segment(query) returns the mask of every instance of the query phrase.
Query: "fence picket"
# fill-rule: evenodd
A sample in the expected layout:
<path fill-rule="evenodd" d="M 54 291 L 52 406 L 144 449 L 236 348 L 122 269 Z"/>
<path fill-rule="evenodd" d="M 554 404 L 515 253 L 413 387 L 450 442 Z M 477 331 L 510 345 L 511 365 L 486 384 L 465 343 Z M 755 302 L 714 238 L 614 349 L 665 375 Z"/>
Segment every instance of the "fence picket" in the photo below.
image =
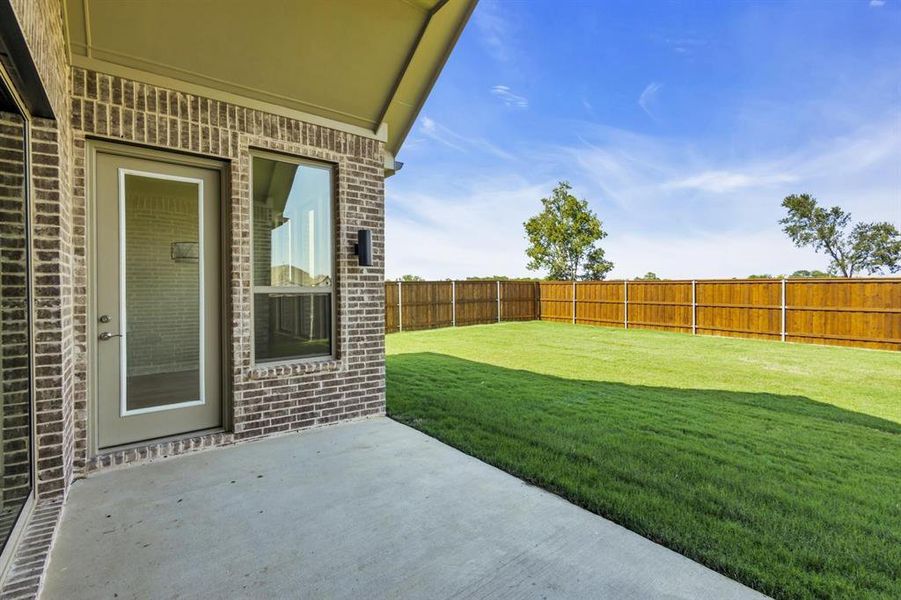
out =
<path fill-rule="evenodd" d="M 572 300 L 571 304 L 572 318 L 572 323 L 576 325 L 577 319 L 577 296 L 576 283 L 573 279 L 571 286 L 572 287 L 571 292 Z"/>
<path fill-rule="evenodd" d="M 696 335 L 697 331 L 697 307 L 696 284 L 697 284 L 696 280 L 692 280 L 691 285 L 692 318 L 692 335 Z"/>
<path fill-rule="evenodd" d="M 785 278 L 782 278 L 781 283 L 781 313 L 780 340 L 785 343 L 786 340 L 786 282 Z"/>
<path fill-rule="evenodd" d="M 451 284 L 452 288 L 452 326 L 456 328 L 456 282 L 452 280 Z"/>

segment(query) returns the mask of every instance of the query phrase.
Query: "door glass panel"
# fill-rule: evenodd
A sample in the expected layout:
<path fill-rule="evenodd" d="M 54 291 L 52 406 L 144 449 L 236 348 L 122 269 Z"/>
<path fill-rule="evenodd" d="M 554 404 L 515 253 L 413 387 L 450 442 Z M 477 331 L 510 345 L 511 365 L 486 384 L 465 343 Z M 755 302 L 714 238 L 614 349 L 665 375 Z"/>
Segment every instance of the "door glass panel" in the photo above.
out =
<path fill-rule="evenodd" d="M 30 348 L 28 281 L 28 234 L 26 205 L 25 120 L 15 110 L 14 106 L 0 83 L 0 550 L 4 545 L 31 490 Z"/>
<path fill-rule="evenodd" d="M 126 326 L 124 366 L 124 413 L 154 411 L 203 401 L 203 323 L 201 311 L 203 265 L 200 190 L 199 182 L 168 179 L 125 173 L 124 178 L 124 319 Z"/>

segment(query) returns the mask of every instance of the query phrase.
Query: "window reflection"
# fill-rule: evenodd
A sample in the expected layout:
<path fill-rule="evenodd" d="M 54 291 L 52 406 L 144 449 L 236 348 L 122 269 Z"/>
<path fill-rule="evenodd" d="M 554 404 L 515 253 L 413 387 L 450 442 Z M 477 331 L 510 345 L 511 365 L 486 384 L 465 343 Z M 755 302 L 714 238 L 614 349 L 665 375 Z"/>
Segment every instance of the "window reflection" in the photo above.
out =
<path fill-rule="evenodd" d="M 201 381 L 202 365 L 200 361 L 203 332 L 200 320 L 202 289 L 199 243 L 201 236 L 199 216 L 200 191 L 197 183 L 133 174 L 124 176 L 125 301 L 127 318 L 126 357 L 126 407 L 128 411 L 153 409 L 164 405 L 203 400 Z"/>
<path fill-rule="evenodd" d="M 253 161 L 253 254 L 255 359 L 259 361 L 267 361 L 330 355 L 332 351 L 333 257 L 332 172 L 331 167 L 278 160 L 257 156 Z"/>
<path fill-rule="evenodd" d="M 31 491 L 30 343 L 28 280 L 29 269 L 27 212 L 25 135 L 27 124 L 8 94 L 0 87 L 0 410 L 2 418 L 0 429 L 0 531 L 0 550 L 6 542 Z"/>

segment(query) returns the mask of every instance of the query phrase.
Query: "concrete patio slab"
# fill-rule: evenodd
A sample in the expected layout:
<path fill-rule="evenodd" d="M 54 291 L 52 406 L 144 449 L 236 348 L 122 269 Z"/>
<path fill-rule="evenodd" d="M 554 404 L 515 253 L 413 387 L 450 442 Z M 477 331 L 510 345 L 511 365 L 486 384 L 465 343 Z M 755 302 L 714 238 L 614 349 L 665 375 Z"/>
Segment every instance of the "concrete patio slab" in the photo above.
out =
<path fill-rule="evenodd" d="M 668 598 L 752 599 L 763 596 L 680 555 L 389 419 L 381 418 L 195 454 L 101 474 L 75 483 L 67 502 L 42 597 L 46 599 L 149 598 Z"/>

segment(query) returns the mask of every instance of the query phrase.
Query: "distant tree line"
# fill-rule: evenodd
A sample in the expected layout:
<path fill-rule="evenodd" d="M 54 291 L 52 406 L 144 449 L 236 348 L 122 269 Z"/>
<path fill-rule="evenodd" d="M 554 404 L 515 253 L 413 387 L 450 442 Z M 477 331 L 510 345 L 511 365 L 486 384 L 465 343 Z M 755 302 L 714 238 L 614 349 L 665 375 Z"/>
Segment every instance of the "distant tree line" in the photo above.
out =
<path fill-rule="evenodd" d="M 840 276 L 819 270 L 798 270 L 788 275 L 758 274 L 753 274 L 746 277 L 749 279 L 781 279 L 818 278 L 836 278 Z"/>
<path fill-rule="evenodd" d="M 788 275 L 776 274 L 749 274 L 746 279 L 784 279 L 821 278 L 836 278 L 841 277 L 827 272 L 815 270 L 797 270 Z M 532 277 L 511 277 L 503 275 L 493 275 L 491 276 L 471 276 L 455 279 L 459 281 L 504 281 L 521 282 L 540 281 L 542 278 Z M 655 272 L 648 272 L 644 275 L 634 277 L 632 281 L 667 281 L 667 278 L 658 276 Z M 395 281 L 408 282 L 416 282 L 427 281 L 422 276 L 408 274 L 397 278 Z M 442 281 L 453 281 L 453 278 L 446 278 Z M 548 276 L 548 280 L 553 279 Z"/>
<path fill-rule="evenodd" d="M 652 272 L 648 272 L 643 276 L 633 278 L 636 281 L 660 281 L 662 280 L 656 273 Z"/>
<path fill-rule="evenodd" d="M 534 277 L 512 277 L 501 275 L 493 275 L 491 276 L 470 276 L 462 278 L 446 278 L 442 281 L 515 281 L 538 281 L 541 279 Z M 411 274 L 405 274 L 395 279 L 395 281 L 406 282 L 420 282 L 427 280 L 420 276 Z"/>

